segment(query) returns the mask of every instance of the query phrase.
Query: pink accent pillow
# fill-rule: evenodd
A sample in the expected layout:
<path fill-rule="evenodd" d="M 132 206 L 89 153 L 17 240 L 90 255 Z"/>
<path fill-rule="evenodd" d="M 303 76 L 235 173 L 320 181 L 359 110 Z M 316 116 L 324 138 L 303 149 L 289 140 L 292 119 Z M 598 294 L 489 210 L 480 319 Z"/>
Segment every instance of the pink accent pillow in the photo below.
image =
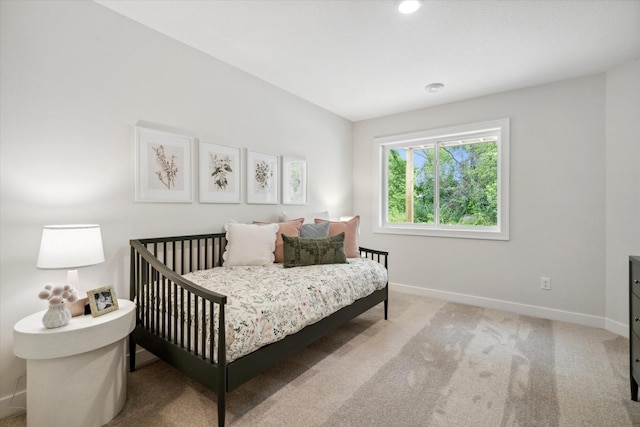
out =
<path fill-rule="evenodd" d="M 329 236 L 337 235 L 344 231 L 345 234 L 345 241 L 344 239 L 346 257 L 351 258 L 355 258 L 360 257 L 358 238 L 359 218 L 358 214 L 351 219 L 347 221 L 334 222 L 316 218 L 315 223 L 329 222 Z"/>
<path fill-rule="evenodd" d="M 274 254 L 276 263 L 282 263 L 284 260 L 284 244 L 282 236 L 283 233 L 289 236 L 296 237 L 300 236 L 300 229 L 303 223 L 304 218 L 300 218 L 280 223 L 277 223 L 279 229 L 276 236 L 275 249 Z M 259 225 L 266 225 L 270 223 L 267 223 L 255 221 L 252 223 Z"/>

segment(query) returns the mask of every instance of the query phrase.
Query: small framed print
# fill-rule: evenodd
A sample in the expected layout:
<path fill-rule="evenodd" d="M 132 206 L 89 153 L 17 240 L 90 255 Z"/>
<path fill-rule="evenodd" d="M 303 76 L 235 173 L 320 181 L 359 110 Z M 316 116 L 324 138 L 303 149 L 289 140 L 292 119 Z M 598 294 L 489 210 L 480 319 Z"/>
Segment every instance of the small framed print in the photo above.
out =
<path fill-rule="evenodd" d="M 264 204 L 278 204 L 279 177 L 278 176 L 278 163 L 279 156 L 248 151 L 247 156 L 247 203 Z"/>
<path fill-rule="evenodd" d="M 306 160 L 284 157 L 283 156 L 282 163 L 282 204 L 297 205 L 307 205 L 307 164 Z"/>
<path fill-rule="evenodd" d="M 241 203 L 241 149 L 214 144 L 206 141 L 200 140 L 199 145 L 199 199 L 200 203 Z"/>
<path fill-rule="evenodd" d="M 135 202 L 144 202 L 192 203 L 192 152 L 193 138 L 185 136 L 148 128 L 136 126 L 136 185 Z"/>
<path fill-rule="evenodd" d="M 107 286 L 88 291 L 87 294 L 89 301 L 91 313 L 93 317 L 96 317 L 118 309 L 118 301 L 116 296 L 115 289 L 111 286 Z"/>

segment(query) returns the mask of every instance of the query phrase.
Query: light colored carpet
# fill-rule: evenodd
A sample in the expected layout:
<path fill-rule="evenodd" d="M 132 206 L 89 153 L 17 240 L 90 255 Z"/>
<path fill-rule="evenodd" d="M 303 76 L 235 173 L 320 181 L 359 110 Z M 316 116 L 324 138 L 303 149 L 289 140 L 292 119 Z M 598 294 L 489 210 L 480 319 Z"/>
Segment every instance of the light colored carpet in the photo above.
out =
<path fill-rule="evenodd" d="M 228 396 L 227 425 L 236 426 L 312 427 L 349 426 L 640 426 L 640 403 L 629 400 L 628 340 L 604 330 L 398 293 L 391 293 L 389 321 L 382 320 L 382 306 L 373 309 L 274 368 L 234 390 Z M 107 426 L 217 426 L 216 394 L 161 362 L 154 362 L 128 375 L 128 401 L 123 411 Z M 25 426 L 25 416 L 2 419 L 2 427 Z"/>

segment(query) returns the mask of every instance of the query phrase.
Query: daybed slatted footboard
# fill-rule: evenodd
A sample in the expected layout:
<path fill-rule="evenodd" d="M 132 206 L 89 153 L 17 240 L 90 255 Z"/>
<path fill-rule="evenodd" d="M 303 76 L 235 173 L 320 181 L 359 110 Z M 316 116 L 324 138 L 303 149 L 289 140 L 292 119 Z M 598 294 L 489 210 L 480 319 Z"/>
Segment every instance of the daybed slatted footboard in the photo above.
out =
<path fill-rule="evenodd" d="M 195 271 L 221 266 L 226 242 L 224 233 L 163 238 L 131 240 L 131 257 L 130 298 L 137 303 L 136 326 L 130 337 L 130 370 L 135 371 L 135 348 L 139 345 L 216 392 L 218 409 L 218 426 L 224 426 L 225 419 L 226 393 L 230 391 L 323 336 L 378 304 L 384 301 L 384 319 L 388 312 L 388 285 L 287 337 L 227 363 L 226 356 L 225 305 L 227 301 L 227 296 L 206 289 L 186 279 L 182 275 Z M 360 247 L 361 256 L 374 260 L 387 267 L 388 252 L 374 250 Z"/>

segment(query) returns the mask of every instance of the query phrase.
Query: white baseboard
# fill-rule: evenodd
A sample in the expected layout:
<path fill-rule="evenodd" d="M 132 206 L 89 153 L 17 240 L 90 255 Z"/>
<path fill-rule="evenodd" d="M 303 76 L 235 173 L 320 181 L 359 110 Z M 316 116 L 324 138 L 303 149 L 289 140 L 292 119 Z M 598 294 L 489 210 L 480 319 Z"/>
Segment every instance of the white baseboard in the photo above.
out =
<path fill-rule="evenodd" d="M 605 319 L 605 330 L 609 331 L 616 334 L 620 335 L 626 338 L 629 338 L 629 324 L 623 324 L 619 322 L 608 319 Z"/>
<path fill-rule="evenodd" d="M 16 392 L 15 395 L 14 394 L 0 398 L 0 418 L 8 417 L 20 414 L 26 412 L 26 390 L 24 389 Z M 21 379 L 20 384 L 24 387 L 26 382 Z"/>
<path fill-rule="evenodd" d="M 399 292 L 416 295 L 429 297 L 487 308 L 497 309 L 535 317 L 567 322 L 604 329 L 622 336 L 628 337 L 628 326 L 602 317 L 524 304 L 470 295 L 411 286 L 394 283 L 389 283 L 390 289 Z"/>

